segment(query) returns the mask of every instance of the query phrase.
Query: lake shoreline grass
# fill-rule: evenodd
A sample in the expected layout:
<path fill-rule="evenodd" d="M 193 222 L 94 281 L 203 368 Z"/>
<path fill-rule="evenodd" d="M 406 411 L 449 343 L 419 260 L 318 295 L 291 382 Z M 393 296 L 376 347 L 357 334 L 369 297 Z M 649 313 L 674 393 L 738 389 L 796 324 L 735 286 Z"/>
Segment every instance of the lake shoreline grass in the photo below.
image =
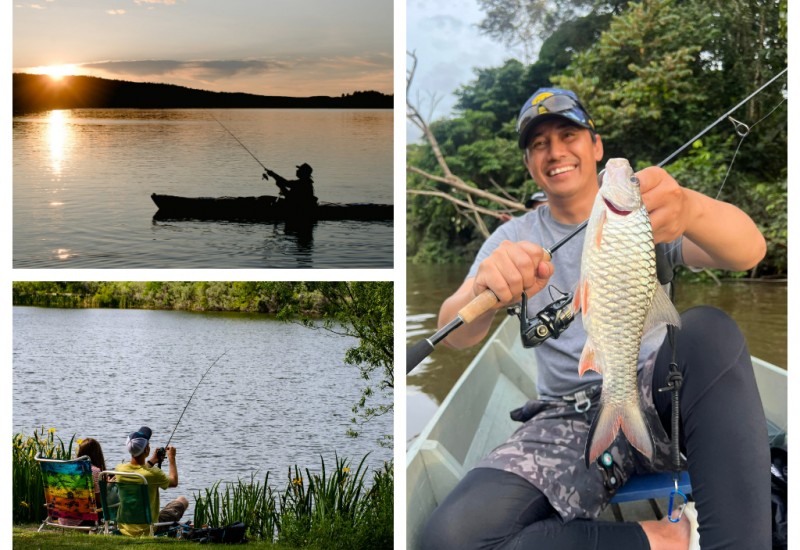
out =
<path fill-rule="evenodd" d="M 164 537 L 152 538 L 132 538 L 121 536 L 64 532 L 54 529 L 47 529 L 37 533 L 38 524 L 22 524 L 13 526 L 12 533 L 12 544 L 14 549 L 27 550 L 38 550 L 45 548 L 56 550 L 64 550 L 90 548 L 99 550 L 126 547 L 135 547 L 139 550 L 161 549 L 166 546 L 175 547 L 196 547 L 196 542 Z M 324 544 L 311 544 L 307 546 L 295 546 L 265 541 L 249 541 L 246 546 L 251 549 L 262 549 L 279 550 L 297 548 L 302 548 L 308 550 L 320 550 L 331 546 Z"/>

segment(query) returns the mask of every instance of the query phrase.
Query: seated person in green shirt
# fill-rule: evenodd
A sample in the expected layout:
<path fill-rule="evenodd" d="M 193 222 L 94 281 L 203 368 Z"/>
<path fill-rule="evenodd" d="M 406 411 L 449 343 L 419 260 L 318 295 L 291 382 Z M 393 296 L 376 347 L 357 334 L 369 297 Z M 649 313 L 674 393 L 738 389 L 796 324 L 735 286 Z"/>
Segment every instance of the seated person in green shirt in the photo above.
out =
<path fill-rule="evenodd" d="M 147 427 L 141 427 L 138 431 L 130 434 L 127 439 L 127 449 L 131 456 L 130 463 L 119 464 L 114 470 L 121 472 L 131 472 L 146 476 L 150 500 L 150 509 L 153 514 L 160 510 L 158 517 L 158 522 L 171 522 L 180 520 L 188 505 L 188 501 L 183 495 L 170 502 L 161 510 L 159 490 L 178 486 L 178 475 L 175 457 L 176 449 L 172 446 L 166 447 L 166 455 L 169 461 L 169 475 L 165 474 L 161 469 L 153 466 L 158 462 L 158 454 L 154 451 L 151 457 L 147 459 L 150 448 L 150 438 L 153 432 Z M 130 536 L 140 536 L 149 535 L 149 524 L 120 524 L 119 529 L 122 534 Z M 118 476 L 117 481 L 121 483 L 126 482 L 124 477 Z"/>

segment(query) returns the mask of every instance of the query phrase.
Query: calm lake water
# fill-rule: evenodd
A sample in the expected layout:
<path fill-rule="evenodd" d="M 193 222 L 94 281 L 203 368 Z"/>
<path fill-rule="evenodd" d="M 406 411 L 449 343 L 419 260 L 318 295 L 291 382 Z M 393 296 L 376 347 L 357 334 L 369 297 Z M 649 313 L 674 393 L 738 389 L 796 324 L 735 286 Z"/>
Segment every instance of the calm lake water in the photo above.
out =
<path fill-rule="evenodd" d="M 725 283 L 719 286 L 712 284 L 691 284 L 679 282 L 676 286 L 676 305 L 679 312 L 697 304 L 709 304 L 724 310 L 735 319 L 747 339 L 750 354 L 787 369 L 787 286 L 777 282 L 749 282 Z M 413 440 L 422 430 L 479 349 L 481 345 L 465 350 L 452 350 L 441 344 L 407 378 L 407 443 Z M 411 345 L 436 332 L 439 305 L 462 283 L 469 265 L 419 265 L 407 264 L 407 346 Z M 495 318 L 495 327 L 505 318 L 499 312 Z"/>
<path fill-rule="evenodd" d="M 88 309 L 78 310 L 13 307 L 13 431 L 31 435 L 35 427 L 56 428 L 61 439 L 94 437 L 102 444 L 108 469 L 130 458 L 125 449 L 126 436 L 145 424 L 153 429 L 153 442 L 158 446 L 166 444 L 193 390 L 217 357 L 229 349 L 200 384 L 172 438 L 180 480 L 179 487 L 162 492 L 162 502 L 186 494 L 193 509 L 193 495 L 220 480 L 248 479 L 256 471 L 261 481 L 268 470 L 272 487 L 284 489 L 289 465 L 319 471 L 321 454 L 327 467 L 334 465 L 335 453 L 356 463 L 367 453 L 370 470 L 380 469 L 393 452 L 376 444 L 378 438 L 393 431 L 392 415 L 376 418 L 362 427 L 359 438 L 348 437 L 352 406 L 359 400 L 362 383 L 355 368 L 343 364 L 344 351 L 356 343 L 354 339 L 245 314 L 206 314 L 156 311 Z"/>
<path fill-rule="evenodd" d="M 193 196 L 233 196 L 278 195 L 274 180 L 262 180 L 262 167 L 215 119 L 231 131 L 264 165 L 288 179 L 294 179 L 296 167 L 306 161 L 314 168 L 315 193 L 321 201 L 393 203 L 393 123 L 391 110 L 190 110 L 81 109 L 45 112 L 13 119 L 13 267 L 26 268 L 391 268 L 393 263 L 393 226 L 392 222 L 319 221 L 310 231 L 288 231 L 284 223 L 158 222 L 152 219 L 157 209 L 149 197 L 153 193 Z"/>

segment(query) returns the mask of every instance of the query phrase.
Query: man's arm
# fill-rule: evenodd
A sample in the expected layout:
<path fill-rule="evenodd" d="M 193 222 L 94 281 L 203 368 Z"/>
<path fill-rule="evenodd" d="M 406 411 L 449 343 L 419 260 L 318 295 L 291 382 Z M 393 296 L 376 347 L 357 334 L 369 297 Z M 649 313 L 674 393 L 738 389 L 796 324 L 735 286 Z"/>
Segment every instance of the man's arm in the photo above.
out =
<path fill-rule="evenodd" d="M 175 457 L 176 451 L 175 447 L 170 446 L 166 448 L 167 456 L 169 460 L 169 487 L 178 487 L 178 474 L 176 462 Z"/>
<path fill-rule="evenodd" d="M 763 258 L 766 252 L 765 239 L 751 218 L 740 209 L 730 204 L 713 199 L 695 191 L 681 187 L 665 170 L 654 166 L 638 172 L 643 199 L 649 213 L 656 243 L 669 242 L 684 235 L 683 250 L 684 261 L 688 266 L 715 268 L 740 271 L 752 268 Z"/>
<path fill-rule="evenodd" d="M 452 332 L 444 341 L 448 346 L 459 349 L 469 347 L 481 341 L 487 334 L 496 311 L 521 299 L 523 289 L 530 297 L 545 287 L 553 271 L 553 266 L 543 249 L 538 245 L 528 242 L 518 242 L 504 241 L 480 264 L 476 276 L 467 279 L 456 292 L 444 301 L 440 309 L 438 324 L 440 328 L 456 317 L 459 311 L 481 293 L 487 289 L 491 290 L 498 299 L 497 305 L 471 322 Z"/>

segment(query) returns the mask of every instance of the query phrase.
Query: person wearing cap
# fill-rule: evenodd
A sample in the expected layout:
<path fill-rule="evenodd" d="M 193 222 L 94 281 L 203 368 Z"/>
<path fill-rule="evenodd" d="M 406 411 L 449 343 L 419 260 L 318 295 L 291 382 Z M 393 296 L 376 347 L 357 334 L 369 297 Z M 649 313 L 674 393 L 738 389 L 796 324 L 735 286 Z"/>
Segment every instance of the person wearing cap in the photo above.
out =
<path fill-rule="evenodd" d="M 279 187 L 281 195 L 290 207 L 298 209 L 315 206 L 318 198 L 314 196 L 313 180 L 311 176 L 313 169 L 309 164 L 304 163 L 296 167 L 297 180 L 288 180 L 271 170 L 266 169 L 263 178 L 268 180 L 268 175 L 275 179 L 275 184 Z"/>
<path fill-rule="evenodd" d="M 530 210 L 535 209 L 547 202 L 547 197 L 544 192 L 539 191 L 532 194 L 528 200 L 524 203 L 526 208 Z"/>
<path fill-rule="evenodd" d="M 115 470 L 119 472 L 129 472 L 143 475 L 147 480 L 151 512 L 159 511 L 158 522 L 178 522 L 188 507 L 188 501 L 184 496 L 180 496 L 161 509 L 159 490 L 178 486 L 178 474 L 175 456 L 177 451 L 174 446 L 166 446 L 166 456 L 169 462 L 169 474 L 164 473 L 157 465 L 160 459 L 157 449 L 148 459 L 152 430 L 147 427 L 141 427 L 138 431 L 131 433 L 127 438 L 126 443 L 127 449 L 131 456 L 130 462 L 117 465 Z M 143 524 L 120 524 L 119 529 L 122 534 L 130 536 L 142 536 L 149 535 L 149 525 Z M 124 476 L 117 476 L 117 481 L 121 483 L 126 482 Z"/>
<path fill-rule="evenodd" d="M 637 523 L 614 523 L 595 520 L 622 480 L 645 470 L 669 471 L 670 392 L 657 391 L 666 384 L 673 352 L 662 328 L 645 336 L 639 361 L 640 394 L 657 448 L 651 464 L 619 437 L 610 448 L 611 470 L 584 462 L 585 440 L 597 409 L 602 380 L 598 373 L 577 374 L 586 334 L 579 316 L 563 334 L 536 347 L 538 399 L 511 413 L 522 423 L 513 435 L 472 468 L 432 514 L 422 536 L 423 548 L 533 548 L 654 549 L 689 548 L 690 522 L 644 521 Z M 552 257 L 542 248 L 554 245 L 589 217 L 599 188 L 598 165 L 604 157 L 603 143 L 587 110 L 572 91 L 542 87 L 523 104 L 518 119 L 519 146 L 525 166 L 546 197 L 548 202 L 499 226 L 480 249 L 462 285 L 440 306 L 439 327 L 456 317 L 458 311 L 489 288 L 499 300 L 493 310 L 453 332 L 444 340 L 450 347 L 465 348 L 486 338 L 495 313 L 520 300 L 523 290 L 528 295 L 528 311 L 539 312 L 553 300 L 546 287 L 574 291 L 579 277 L 584 231 L 567 242 Z M 700 306 L 682 313 L 682 329 L 676 332 L 676 360 L 682 373 L 680 442 L 688 461 L 703 548 L 767 548 L 771 546 L 769 454 L 765 419 L 744 338 L 735 323 L 718 309 Z M 661 167 L 648 167 L 636 173 L 658 248 L 670 270 L 676 265 L 741 270 L 752 268 L 765 255 L 765 240 L 754 223 L 741 209 L 682 187 Z"/>

